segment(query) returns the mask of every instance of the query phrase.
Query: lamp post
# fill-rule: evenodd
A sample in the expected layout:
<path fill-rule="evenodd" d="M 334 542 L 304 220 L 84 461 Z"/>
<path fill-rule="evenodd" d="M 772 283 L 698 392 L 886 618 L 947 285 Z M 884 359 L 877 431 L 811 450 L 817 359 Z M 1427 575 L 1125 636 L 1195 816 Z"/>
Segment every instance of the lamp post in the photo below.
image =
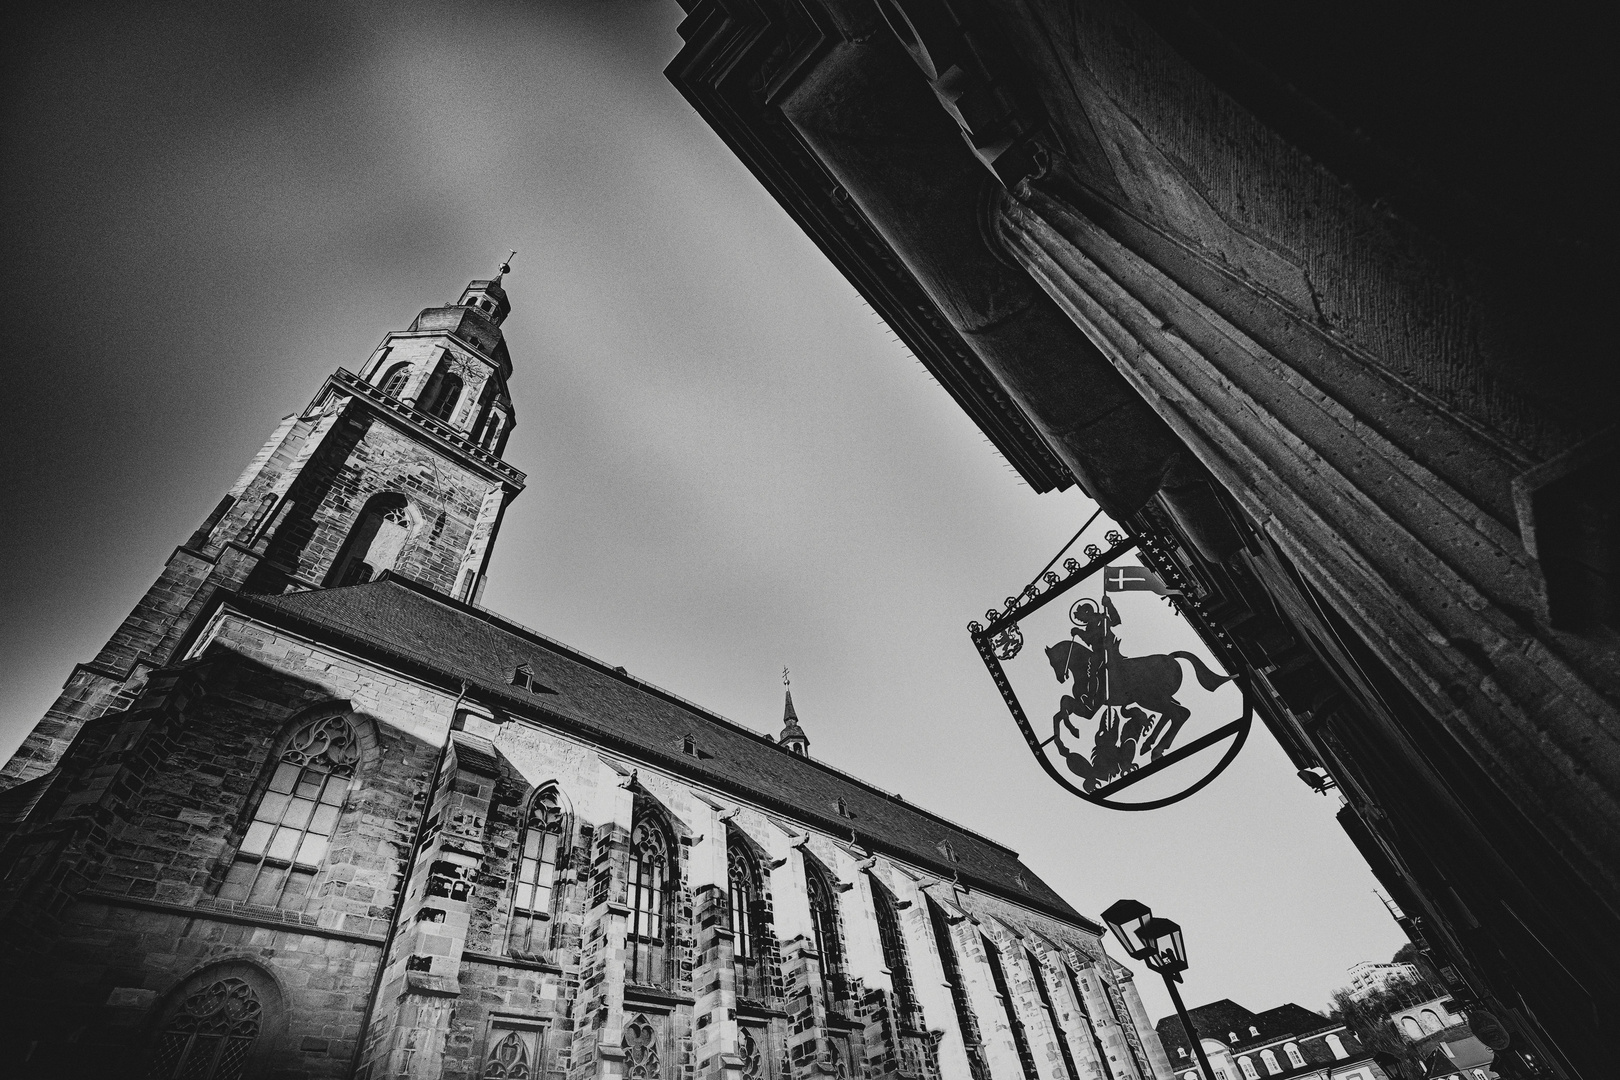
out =
<path fill-rule="evenodd" d="M 1102 916 L 1129 956 L 1146 962 L 1149 968 L 1161 974 L 1205 1080 L 1216 1079 L 1176 986 L 1182 972 L 1188 967 L 1181 927 L 1169 919 L 1154 917 L 1149 907 L 1134 900 L 1120 900 L 1105 911 Z"/>

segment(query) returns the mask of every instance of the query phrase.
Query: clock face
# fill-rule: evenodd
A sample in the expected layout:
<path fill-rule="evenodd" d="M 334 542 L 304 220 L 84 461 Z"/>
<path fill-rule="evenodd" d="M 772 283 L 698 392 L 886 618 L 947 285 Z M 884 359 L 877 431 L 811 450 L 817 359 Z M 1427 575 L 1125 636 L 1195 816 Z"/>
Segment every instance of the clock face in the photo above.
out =
<path fill-rule="evenodd" d="M 1066 591 L 1060 602 L 1046 603 L 1026 593 L 1009 613 L 999 613 L 994 635 L 975 630 L 974 637 L 1028 743 L 1049 775 L 1086 800 L 1119 809 L 1145 809 L 1180 800 L 1210 782 L 1237 753 L 1251 722 L 1246 696 L 1174 606 L 1181 596 L 1143 565 L 1122 560 L 1119 565 L 1078 567 L 1068 580 L 1049 584 L 1049 592 Z"/>

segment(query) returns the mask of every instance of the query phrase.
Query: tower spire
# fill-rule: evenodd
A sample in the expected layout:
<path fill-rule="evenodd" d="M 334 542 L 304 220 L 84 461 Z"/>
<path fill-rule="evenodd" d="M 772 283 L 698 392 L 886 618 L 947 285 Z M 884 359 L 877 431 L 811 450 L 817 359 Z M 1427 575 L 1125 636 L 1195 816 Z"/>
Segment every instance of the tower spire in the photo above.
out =
<path fill-rule="evenodd" d="M 808 749 L 809 741 L 800 725 L 792 699 L 788 668 L 783 668 L 783 679 L 785 690 L 784 725 L 777 742 L 786 749 L 798 755 L 808 757 Z"/>

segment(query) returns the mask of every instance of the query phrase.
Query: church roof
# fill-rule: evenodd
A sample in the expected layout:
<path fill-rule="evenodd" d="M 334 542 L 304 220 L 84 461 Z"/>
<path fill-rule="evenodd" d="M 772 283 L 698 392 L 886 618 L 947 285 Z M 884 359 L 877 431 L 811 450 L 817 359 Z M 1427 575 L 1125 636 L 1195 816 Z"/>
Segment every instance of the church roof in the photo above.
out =
<path fill-rule="evenodd" d="M 367 585 L 266 596 L 236 595 L 226 603 L 245 612 L 428 675 L 452 686 L 463 682 L 491 703 L 723 790 L 874 851 L 882 851 L 967 885 L 1000 895 L 1098 934 L 1101 926 L 1080 914 L 1022 864 L 1015 852 L 818 761 L 787 752 L 770 739 L 532 631 L 399 578 L 387 576 Z M 515 671 L 525 664 L 532 673 L 531 691 L 512 685 Z M 695 741 L 697 757 L 681 752 L 687 735 Z"/>

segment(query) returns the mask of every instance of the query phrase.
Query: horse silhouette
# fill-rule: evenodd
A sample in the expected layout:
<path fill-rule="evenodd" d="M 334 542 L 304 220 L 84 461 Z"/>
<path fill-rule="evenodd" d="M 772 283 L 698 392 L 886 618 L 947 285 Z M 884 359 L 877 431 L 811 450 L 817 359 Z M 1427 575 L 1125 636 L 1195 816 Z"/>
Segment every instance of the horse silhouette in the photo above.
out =
<path fill-rule="evenodd" d="M 1109 612 L 1077 610 L 1071 616 L 1077 624 L 1069 639 L 1044 650 L 1059 683 L 1073 679 L 1072 693 L 1063 696 L 1054 719 L 1054 736 L 1070 770 L 1082 778 L 1086 791 L 1134 769 L 1137 754 L 1148 748 L 1154 761 L 1169 749 L 1191 712 L 1174 697 L 1182 683 L 1181 659 L 1189 662 L 1200 685 L 1211 692 L 1232 679 L 1212 672 L 1197 655 L 1183 651 L 1137 657 L 1122 656 L 1116 636 L 1108 632 Z M 1104 706 L 1112 706 L 1101 716 L 1090 757 L 1070 749 L 1063 737 L 1065 728 L 1079 738 L 1079 730 L 1068 717 L 1091 718 Z M 1157 723 L 1149 713 L 1159 714 Z"/>

